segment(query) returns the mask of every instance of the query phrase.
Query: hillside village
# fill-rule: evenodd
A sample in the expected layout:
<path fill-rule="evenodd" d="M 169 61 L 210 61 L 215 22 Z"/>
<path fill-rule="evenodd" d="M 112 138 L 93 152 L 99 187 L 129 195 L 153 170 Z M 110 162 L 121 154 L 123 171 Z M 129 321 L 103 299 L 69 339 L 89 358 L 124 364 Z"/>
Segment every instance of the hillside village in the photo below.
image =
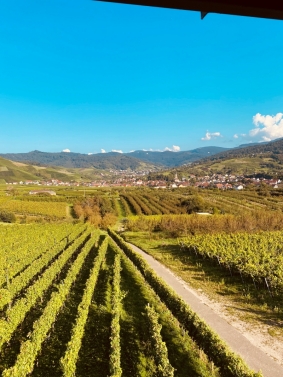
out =
<path fill-rule="evenodd" d="M 173 188 L 195 187 L 203 189 L 214 188 L 221 190 L 232 190 L 230 189 L 242 190 L 246 187 L 251 185 L 256 187 L 264 184 L 265 185 L 276 189 L 283 186 L 281 179 L 270 179 L 233 175 L 223 175 L 217 174 L 201 176 L 190 175 L 188 178 L 178 178 L 177 172 L 174 179 L 170 181 L 162 180 L 149 180 L 146 175 L 142 176 L 138 175 L 135 173 L 127 174 L 123 173 L 119 177 L 115 177 L 111 179 L 102 177 L 101 179 L 88 182 L 84 181 L 62 181 L 57 179 L 43 180 L 29 180 L 17 182 L 10 182 L 5 184 L 9 185 L 54 186 L 79 187 L 146 187 L 160 189 Z"/>

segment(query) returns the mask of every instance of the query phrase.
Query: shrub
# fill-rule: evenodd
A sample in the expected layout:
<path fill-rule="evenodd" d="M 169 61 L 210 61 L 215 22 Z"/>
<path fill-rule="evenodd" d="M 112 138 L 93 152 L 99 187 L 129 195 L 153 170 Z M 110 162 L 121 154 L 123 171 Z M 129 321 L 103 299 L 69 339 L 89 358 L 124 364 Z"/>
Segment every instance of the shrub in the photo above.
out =
<path fill-rule="evenodd" d="M 0 222 L 13 223 L 16 221 L 16 217 L 15 217 L 14 213 L 12 213 L 4 211 L 0 211 Z"/>

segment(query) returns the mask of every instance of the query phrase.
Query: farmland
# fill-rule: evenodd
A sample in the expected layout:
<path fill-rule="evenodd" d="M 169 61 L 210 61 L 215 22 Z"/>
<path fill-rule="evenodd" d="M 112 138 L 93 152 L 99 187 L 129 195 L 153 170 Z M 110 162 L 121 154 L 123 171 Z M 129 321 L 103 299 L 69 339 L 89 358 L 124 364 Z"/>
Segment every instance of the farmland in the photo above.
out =
<path fill-rule="evenodd" d="M 165 351 L 162 357 L 178 377 L 192 374 L 202 376 L 218 375 L 217 370 L 199 350 L 188 334 L 184 334 L 179 324 L 149 285 L 118 246 L 105 234 L 80 224 L 71 228 L 62 226 L 54 236 L 64 243 L 52 247 L 50 253 L 48 242 L 46 247 L 29 254 L 30 260 L 19 258 L 17 246 L 3 258 L 1 277 L 1 354 L 0 364 L 3 376 L 45 375 L 49 372 L 56 375 L 90 375 L 94 372 L 100 375 L 119 375 L 122 370 L 125 375 L 155 375 L 157 368 L 156 358 L 147 328 L 151 321 L 161 321 L 162 331 L 158 338 L 162 345 L 162 338 L 166 339 Z M 31 238 L 42 231 L 42 225 L 24 225 L 27 237 Z M 12 238 L 8 228 L 3 225 L 0 229 L 1 235 L 5 232 L 6 246 Z M 100 343 L 91 342 L 88 329 L 92 329 Z M 151 317 L 145 315 L 148 303 L 152 309 Z M 177 368 L 181 360 L 182 370 Z M 44 259 L 46 255 L 50 255 L 49 259 Z M 97 354 L 98 343 L 100 349 Z"/>
<path fill-rule="evenodd" d="M 70 190 L 58 188 L 55 197 L 42 196 L 30 197 L 25 189 L 7 197 L 7 188 L 0 196 L 0 212 L 14 214 L 14 224 L 0 223 L 0 312 L 0 371 L 3 376 L 91 376 L 223 376 L 255 376 L 237 355 L 233 354 L 203 321 L 199 319 L 183 301 L 159 279 L 142 258 L 125 243 L 124 239 L 131 241 L 157 258 L 186 280 L 187 271 L 194 271 L 195 277 L 188 275 L 192 284 L 209 292 L 217 286 L 222 293 L 229 291 L 235 300 L 245 297 L 245 304 L 264 307 L 263 314 L 269 313 L 275 323 L 280 323 L 282 315 L 282 236 L 281 231 L 282 217 L 280 196 L 268 201 L 253 193 L 243 196 L 225 193 L 222 201 L 230 209 L 221 214 L 221 196 L 218 192 L 168 191 L 109 189 Z M 193 207 L 213 212 L 213 216 L 200 216 L 192 213 Z M 241 215 L 236 209 L 239 205 L 243 206 Z M 264 205 L 265 216 L 261 211 Z"/>

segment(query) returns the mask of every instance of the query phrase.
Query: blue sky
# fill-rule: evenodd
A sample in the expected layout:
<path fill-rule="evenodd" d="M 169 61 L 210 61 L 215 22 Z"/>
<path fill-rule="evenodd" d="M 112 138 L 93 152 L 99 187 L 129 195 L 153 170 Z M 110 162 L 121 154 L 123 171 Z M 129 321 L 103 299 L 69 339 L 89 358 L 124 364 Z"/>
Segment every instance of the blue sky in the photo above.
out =
<path fill-rule="evenodd" d="M 283 135 L 283 21 L 210 14 L 201 22 L 199 12 L 173 10 L 99 2 L 88 0 L 1 0 L 0 12 L 0 153 L 27 152 L 33 150 L 56 152 L 66 149 L 82 153 L 97 153 L 101 151 L 120 150 L 124 152 L 140 149 L 165 150 L 163 149 L 185 150 L 211 145 L 230 147 L 253 141 L 272 140 Z"/>

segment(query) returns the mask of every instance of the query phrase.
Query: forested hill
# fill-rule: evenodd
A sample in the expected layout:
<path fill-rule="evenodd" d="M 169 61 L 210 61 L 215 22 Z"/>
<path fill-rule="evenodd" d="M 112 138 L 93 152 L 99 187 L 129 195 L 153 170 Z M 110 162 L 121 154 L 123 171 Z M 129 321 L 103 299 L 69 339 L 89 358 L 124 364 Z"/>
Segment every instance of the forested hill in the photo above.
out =
<path fill-rule="evenodd" d="M 278 162 L 283 162 L 283 137 L 274 141 L 262 143 L 258 143 L 251 145 L 246 144 L 241 146 L 218 153 L 210 157 L 208 157 L 203 161 L 209 161 L 209 160 L 213 161 L 218 160 L 231 159 L 247 157 L 257 157 L 261 156 L 266 158 L 269 157 Z"/>
<path fill-rule="evenodd" d="M 64 152 L 56 153 L 50 153 L 37 151 L 33 151 L 28 153 L 16 153 L 0 154 L 3 157 L 10 160 L 34 164 L 39 164 L 45 166 L 60 166 L 68 168 L 86 168 L 90 167 L 98 169 L 107 169 L 124 170 L 129 169 L 134 170 L 151 169 L 157 167 L 173 167 L 193 162 L 213 154 L 226 150 L 226 148 L 216 147 L 210 147 L 198 148 L 190 151 L 176 152 L 166 151 L 162 152 L 144 151 L 138 151 L 127 153 L 119 153 L 115 152 L 92 154 L 92 155 L 76 153 L 68 153 Z"/>
<path fill-rule="evenodd" d="M 128 169 L 135 170 L 151 169 L 157 166 L 152 163 L 147 163 L 134 157 L 131 157 L 125 154 L 112 152 L 110 153 L 102 153 L 90 155 L 70 152 L 70 153 L 63 152 L 57 153 L 51 153 L 36 151 L 26 153 L 0 154 L 0 156 L 13 161 L 17 161 L 46 166 L 59 166 L 69 168 L 93 168 L 105 170 L 107 169 L 124 170 Z"/>
<path fill-rule="evenodd" d="M 222 174 L 254 175 L 268 177 L 272 177 L 276 176 L 282 179 L 283 163 L 283 139 L 278 139 L 274 141 L 265 143 L 259 143 L 248 146 L 243 146 L 225 151 L 195 162 L 189 166 L 184 167 L 185 171 L 198 175 L 205 175 L 213 173 Z"/>
<path fill-rule="evenodd" d="M 168 151 L 161 152 L 155 151 L 146 151 L 140 150 L 128 153 L 127 155 L 135 157 L 142 160 L 157 164 L 160 164 L 167 167 L 174 167 L 194 162 L 206 157 L 228 150 L 227 148 L 218 147 L 212 146 L 197 148 L 193 150 L 176 152 Z"/>

